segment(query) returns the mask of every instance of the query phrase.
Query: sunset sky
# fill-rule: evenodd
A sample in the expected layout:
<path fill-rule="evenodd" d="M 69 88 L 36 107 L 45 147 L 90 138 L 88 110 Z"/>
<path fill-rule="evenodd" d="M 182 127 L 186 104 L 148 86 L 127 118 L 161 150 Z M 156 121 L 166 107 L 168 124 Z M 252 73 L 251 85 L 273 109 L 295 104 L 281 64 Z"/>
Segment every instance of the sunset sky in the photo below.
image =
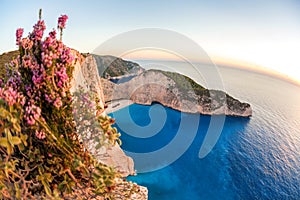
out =
<path fill-rule="evenodd" d="M 144 28 L 158 28 L 171 30 L 184 35 L 199 44 L 215 62 L 255 67 L 259 66 L 274 70 L 300 82 L 300 1 L 294 0 L 264 0 L 240 1 L 236 0 L 196 1 L 141 1 L 135 0 L 127 1 L 117 0 L 103 1 L 99 0 L 75 1 L 60 0 L 38 1 L 31 0 L 27 1 L 2 0 L 0 4 L 0 25 L 1 29 L 0 48 L 0 54 L 16 49 L 15 42 L 15 30 L 19 27 L 23 27 L 26 34 L 32 30 L 32 26 L 37 20 L 39 7 L 43 9 L 43 17 L 49 30 L 56 27 L 56 19 L 62 14 L 66 14 L 70 17 L 64 35 L 64 42 L 69 46 L 83 52 L 92 52 L 97 47 L 112 37 L 127 31 Z M 164 58 L 165 54 L 159 54 L 155 57 Z"/>

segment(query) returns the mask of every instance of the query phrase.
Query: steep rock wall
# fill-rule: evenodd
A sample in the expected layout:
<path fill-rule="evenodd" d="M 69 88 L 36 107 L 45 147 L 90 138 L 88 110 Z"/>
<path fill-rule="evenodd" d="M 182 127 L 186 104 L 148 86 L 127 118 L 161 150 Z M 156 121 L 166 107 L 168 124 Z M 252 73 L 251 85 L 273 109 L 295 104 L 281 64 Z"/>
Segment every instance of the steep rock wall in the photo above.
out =
<path fill-rule="evenodd" d="M 76 60 L 74 64 L 75 67 L 73 75 L 73 79 L 71 82 L 71 92 L 73 93 L 80 88 L 84 89 L 86 91 L 90 91 L 97 95 L 100 100 L 100 106 L 104 106 L 105 103 L 102 86 L 98 72 L 96 61 L 92 56 L 87 56 L 85 59 L 78 51 L 73 51 L 73 55 L 75 56 Z M 107 165 L 115 168 L 124 177 L 135 174 L 134 165 L 132 158 L 126 156 L 124 152 L 117 143 L 116 145 L 104 146 L 99 149 L 93 149 L 93 147 L 89 149 L 97 159 L 99 161 Z M 129 199 L 136 200 L 144 200 L 148 199 L 148 191 L 146 187 L 138 186 L 138 192 L 132 194 Z M 120 193 L 120 198 L 116 198 L 122 200 L 126 198 L 122 196 L 122 192 L 128 188 L 132 187 L 132 184 L 121 180 L 117 180 L 123 184 L 118 184 L 116 193 Z M 101 114 L 105 114 L 105 112 Z"/>
<path fill-rule="evenodd" d="M 74 74 L 73 75 L 72 86 L 71 91 L 74 92 L 81 87 L 86 91 L 90 91 L 97 95 L 100 100 L 100 106 L 104 107 L 104 98 L 101 84 L 100 79 L 98 75 L 97 67 L 95 59 L 91 56 L 87 56 L 86 58 L 82 57 L 79 53 L 76 53 L 77 61 L 75 64 Z M 132 158 L 128 157 L 121 149 L 119 145 L 104 147 L 96 151 L 91 150 L 94 155 L 101 162 L 109 166 L 113 166 L 114 167 L 125 176 L 135 174 L 134 165 Z"/>

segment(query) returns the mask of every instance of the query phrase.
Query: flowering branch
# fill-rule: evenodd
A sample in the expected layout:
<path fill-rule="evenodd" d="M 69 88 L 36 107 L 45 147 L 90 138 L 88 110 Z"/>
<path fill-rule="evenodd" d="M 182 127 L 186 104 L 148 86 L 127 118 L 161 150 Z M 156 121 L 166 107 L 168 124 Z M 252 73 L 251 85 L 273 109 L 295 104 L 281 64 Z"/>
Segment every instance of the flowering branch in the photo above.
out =
<path fill-rule="evenodd" d="M 62 16 L 58 18 L 58 25 L 57 27 L 60 31 L 60 41 L 62 41 L 63 29 L 65 29 L 66 25 L 66 20 L 67 22 L 68 16 L 66 15 L 60 15 Z"/>

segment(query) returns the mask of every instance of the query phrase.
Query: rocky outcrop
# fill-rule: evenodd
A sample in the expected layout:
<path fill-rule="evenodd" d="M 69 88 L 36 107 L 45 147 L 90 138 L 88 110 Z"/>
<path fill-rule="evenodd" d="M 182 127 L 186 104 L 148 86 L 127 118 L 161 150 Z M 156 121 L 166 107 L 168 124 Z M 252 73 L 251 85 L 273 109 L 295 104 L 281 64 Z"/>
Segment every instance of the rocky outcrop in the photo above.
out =
<path fill-rule="evenodd" d="M 104 100 L 102 84 L 101 84 L 96 62 L 96 60 L 91 56 L 84 57 L 79 53 L 77 51 L 73 51 L 74 56 L 75 54 L 76 60 L 75 67 L 73 75 L 73 79 L 71 83 L 71 92 L 75 92 L 77 90 L 81 88 L 86 91 L 90 91 L 97 95 L 100 100 L 100 106 L 104 107 Z M 133 159 L 127 156 L 117 143 L 116 145 L 104 146 L 97 150 L 91 145 L 87 146 L 88 150 L 96 157 L 98 161 L 114 168 L 124 177 L 135 174 Z M 147 199 L 148 193 L 147 188 L 140 186 L 136 185 L 138 192 L 133 194 L 129 199 L 143 200 Z M 131 183 L 124 182 L 124 187 L 129 187 Z M 120 197 L 119 199 L 124 199 Z"/>
<path fill-rule="evenodd" d="M 166 72 L 158 70 L 148 70 L 127 82 L 120 84 L 115 84 L 102 80 L 102 83 L 107 86 L 104 89 L 104 94 L 106 102 L 123 99 L 129 99 L 138 104 L 150 105 L 154 102 L 158 102 L 163 105 L 183 112 L 192 113 L 197 113 L 209 115 L 226 115 L 248 117 L 252 115 L 252 111 L 251 106 L 247 103 L 243 103 L 236 99 L 235 99 L 224 92 L 216 90 L 209 90 L 204 88 L 186 76 L 176 73 Z"/>

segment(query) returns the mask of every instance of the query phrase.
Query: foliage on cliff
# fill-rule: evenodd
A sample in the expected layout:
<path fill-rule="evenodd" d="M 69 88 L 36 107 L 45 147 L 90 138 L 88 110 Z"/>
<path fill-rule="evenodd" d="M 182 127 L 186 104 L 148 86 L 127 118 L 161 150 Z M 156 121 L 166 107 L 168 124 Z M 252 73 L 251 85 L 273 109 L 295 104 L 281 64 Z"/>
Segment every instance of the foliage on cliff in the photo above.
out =
<path fill-rule="evenodd" d="M 119 176 L 113 169 L 98 163 L 84 147 L 77 133 L 72 104 L 73 100 L 70 91 L 70 81 L 72 77 L 75 60 L 69 48 L 62 43 L 62 32 L 66 25 L 67 15 L 62 15 L 58 21 L 58 28 L 60 32 L 60 40 L 56 39 L 56 30 L 52 30 L 43 41 L 43 35 L 46 28 L 40 14 L 38 22 L 34 25 L 33 30 L 27 37 L 22 39 L 23 29 L 18 29 L 16 34 L 17 38 L 16 42 L 19 49 L 19 55 L 8 64 L 5 76 L 0 81 L 0 199 L 33 199 L 38 198 L 59 199 L 67 192 L 71 193 L 76 188 L 91 188 L 95 194 L 101 194 L 105 197 L 110 198 L 110 192 L 115 186 L 115 178 Z M 110 126 L 113 121 L 99 116 L 97 119 L 101 125 L 106 124 L 104 131 L 105 141 L 115 143 L 118 138 L 116 132 L 112 131 Z M 102 108 L 98 107 L 96 102 L 96 106 L 100 113 Z"/>
<path fill-rule="evenodd" d="M 154 71 L 158 71 L 162 73 L 166 76 L 173 80 L 178 88 L 183 90 L 184 91 L 194 90 L 196 92 L 202 92 L 207 89 L 203 87 L 190 78 L 184 75 L 178 73 L 165 71 L 157 70 L 151 70 Z"/>

